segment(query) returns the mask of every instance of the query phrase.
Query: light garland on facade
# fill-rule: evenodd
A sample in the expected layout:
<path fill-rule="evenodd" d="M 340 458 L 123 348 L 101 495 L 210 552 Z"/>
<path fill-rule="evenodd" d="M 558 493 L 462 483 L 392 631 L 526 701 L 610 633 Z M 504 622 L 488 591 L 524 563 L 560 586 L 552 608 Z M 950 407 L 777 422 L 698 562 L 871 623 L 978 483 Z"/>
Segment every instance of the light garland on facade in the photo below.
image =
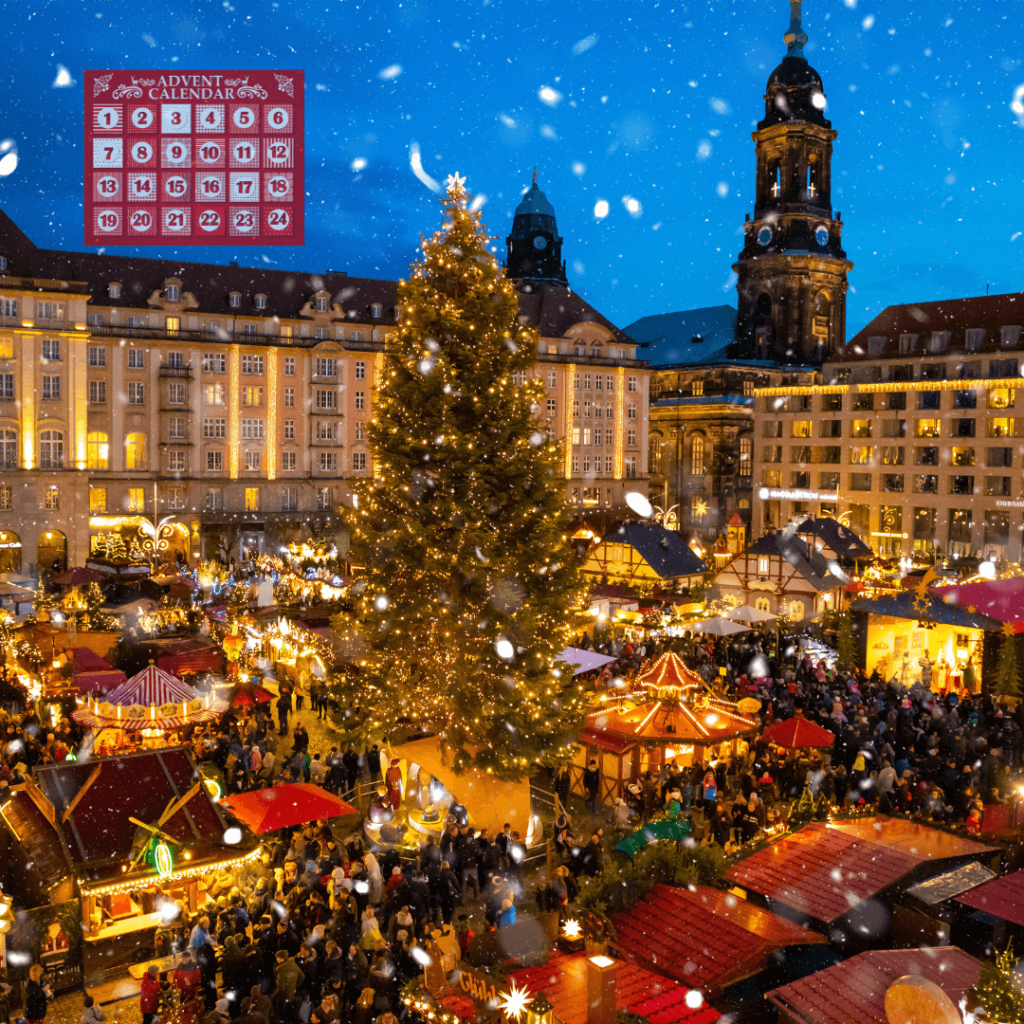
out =
<path fill-rule="evenodd" d="M 938 391 L 943 390 L 966 391 L 990 390 L 1003 388 L 1014 389 L 1024 386 L 1024 378 L 989 378 L 987 379 L 947 380 L 923 380 L 919 381 L 802 386 L 759 388 L 754 389 L 754 397 L 778 397 L 835 394 L 845 394 L 854 389 L 860 393 L 888 393 L 906 391 Z"/>
<path fill-rule="evenodd" d="M 625 417 L 625 368 L 619 367 L 616 374 L 616 389 L 614 439 L 614 479 L 619 480 L 623 479 L 624 473 L 624 439 L 626 426 Z"/>
<path fill-rule="evenodd" d="M 239 405 L 240 383 L 240 345 L 231 345 L 229 352 L 230 367 L 228 405 L 229 476 L 233 480 L 238 479 L 240 464 L 239 439 Z"/>
<path fill-rule="evenodd" d="M 846 383 L 839 385 L 809 385 L 761 388 L 755 388 L 753 392 L 755 397 L 779 397 L 824 394 L 846 394 L 852 386 Z"/>
<path fill-rule="evenodd" d="M 261 854 L 261 847 L 257 847 L 245 855 L 214 863 L 192 865 L 170 874 L 155 877 L 151 874 L 138 875 L 129 880 L 122 880 L 116 883 L 94 888 L 81 887 L 83 896 L 94 897 L 131 892 L 155 883 L 165 884 L 242 866 L 258 860 Z"/>
<path fill-rule="evenodd" d="M 36 427 L 35 414 L 35 401 L 36 385 L 35 381 L 36 357 L 34 346 L 34 339 L 29 336 L 22 336 L 21 347 L 21 370 L 22 378 L 20 396 L 23 463 L 24 469 L 29 470 L 34 469 L 34 443 Z"/>
<path fill-rule="evenodd" d="M 577 366 L 571 363 L 567 366 L 565 378 L 566 382 L 566 395 L 564 403 L 564 431 L 565 441 L 564 468 L 566 480 L 572 478 L 572 465 L 573 453 L 572 449 L 573 413 L 575 397 Z"/>
<path fill-rule="evenodd" d="M 75 406 L 74 415 L 76 465 L 77 470 L 85 470 L 87 465 L 88 397 L 86 339 L 80 336 L 70 335 L 68 339 L 70 369 L 73 381 Z"/>
<path fill-rule="evenodd" d="M 267 410 L 266 451 L 266 480 L 271 481 L 276 479 L 277 451 L 278 376 L 278 349 L 270 348 L 267 352 Z"/>

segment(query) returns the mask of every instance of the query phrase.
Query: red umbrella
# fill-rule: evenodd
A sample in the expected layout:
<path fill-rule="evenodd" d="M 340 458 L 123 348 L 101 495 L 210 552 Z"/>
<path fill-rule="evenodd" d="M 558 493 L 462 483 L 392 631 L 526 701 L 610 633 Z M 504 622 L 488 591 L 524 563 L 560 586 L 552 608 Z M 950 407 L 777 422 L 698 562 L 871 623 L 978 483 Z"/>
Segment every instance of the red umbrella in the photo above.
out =
<path fill-rule="evenodd" d="M 99 583 L 109 580 L 107 576 L 97 571 L 82 567 L 75 567 L 53 578 L 53 582 L 66 586 L 82 586 L 94 583 Z"/>
<path fill-rule="evenodd" d="M 235 795 L 221 800 L 221 806 L 225 807 L 254 833 L 258 835 L 271 831 L 317 820 L 332 818 L 359 813 L 355 808 L 317 786 L 309 783 L 285 783 L 264 789 Z"/>
<path fill-rule="evenodd" d="M 794 717 L 773 723 L 761 734 L 766 742 L 782 747 L 794 749 L 832 747 L 835 737 L 833 733 L 801 717 Z"/>
<path fill-rule="evenodd" d="M 268 703 L 273 699 L 273 695 L 263 687 L 255 686 L 251 690 L 247 689 L 239 691 L 231 702 L 235 706 L 252 706 L 255 704 Z"/>

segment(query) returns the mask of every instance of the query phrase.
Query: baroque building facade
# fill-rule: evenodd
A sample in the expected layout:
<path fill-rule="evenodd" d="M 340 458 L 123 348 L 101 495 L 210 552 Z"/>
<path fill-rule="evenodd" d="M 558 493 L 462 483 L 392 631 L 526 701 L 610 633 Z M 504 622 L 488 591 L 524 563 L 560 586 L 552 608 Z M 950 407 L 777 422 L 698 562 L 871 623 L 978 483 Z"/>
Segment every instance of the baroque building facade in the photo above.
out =
<path fill-rule="evenodd" d="M 40 249 L 0 210 L 0 569 L 53 569 L 102 553 L 115 534 L 127 543 L 154 544 L 166 558 L 228 557 L 277 548 L 315 529 L 329 534 L 340 529 L 339 508 L 349 499 L 351 481 L 372 476 L 375 467 L 364 435 L 385 344 L 402 322 L 395 281 L 322 274 Z M 636 356 L 636 344 L 569 288 L 547 262 L 528 263 L 519 257 L 520 236 L 542 239 L 558 262 L 562 251 L 553 209 L 535 183 L 514 216 L 507 269 L 519 289 L 521 318 L 541 334 L 534 374 L 544 380 L 547 397 L 537 416 L 563 444 L 566 498 L 581 509 L 622 507 L 627 490 L 645 490 L 649 373 Z"/>

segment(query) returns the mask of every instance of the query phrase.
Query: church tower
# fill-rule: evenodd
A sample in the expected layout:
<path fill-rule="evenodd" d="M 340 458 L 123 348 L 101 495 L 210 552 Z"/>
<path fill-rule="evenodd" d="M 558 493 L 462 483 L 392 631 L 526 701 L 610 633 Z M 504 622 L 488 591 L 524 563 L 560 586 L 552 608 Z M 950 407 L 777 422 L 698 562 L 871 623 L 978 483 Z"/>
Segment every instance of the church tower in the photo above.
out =
<path fill-rule="evenodd" d="M 852 266 L 841 245 L 842 222 L 831 206 L 831 148 L 837 134 L 823 113 L 826 103 L 821 78 L 804 57 L 803 46 L 808 41 L 801 24 L 801 0 L 791 0 L 791 23 L 784 37 L 788 52 L 767 82 L 765 116 L 752 135 L 756 148 L 756 187 L 754 215 L 746 218 L 744 246 L 734 267 L 738 277 L 737 356 L 789 363 L 821 363 L 845 342 L 847 275 Z"/>
<path fill-rule="evenodd" d="M 567 279 L 561 253 L 563 239 L 558 234 L 555 211 L 537 184 L 537 172 L 534 168 L 532 185 L 515 211 L 511 233 L 506 239 L 507 252 L 506 269 L 508 278 L 513 279 L 567 285 Z"/>

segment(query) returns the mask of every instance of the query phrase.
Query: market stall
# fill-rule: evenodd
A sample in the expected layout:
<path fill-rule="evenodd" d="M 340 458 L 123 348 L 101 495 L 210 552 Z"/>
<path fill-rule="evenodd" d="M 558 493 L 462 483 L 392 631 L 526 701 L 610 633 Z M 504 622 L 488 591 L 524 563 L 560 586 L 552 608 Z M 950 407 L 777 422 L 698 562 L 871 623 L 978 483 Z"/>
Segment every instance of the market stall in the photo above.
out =
<path fill-rule="evenodd" d="M 86 707 L 75 712 L 74 717 L 78 723 L 93 729 L 92 749 L 101 756 L 139 747 L 149 748 L 164 747 L 177 744 L 177 733 L 186 726 L 216 720 L 228 709 L 228 702 L 205 695 L 154 665 L 150 666 L 101 699 L 95 698 L 88 701 Z"/>
<path fill-rule="evenodd" d="M 97 692 L 108 693 L 126 682 L 126 676 L 124 672 L 116 669 L 105 659 L 87 647 L 75 647 L 63 652 L 62 657 L 71 662 L 73 669 L 73 680 L 78 691 L 82 694 Z"/>

